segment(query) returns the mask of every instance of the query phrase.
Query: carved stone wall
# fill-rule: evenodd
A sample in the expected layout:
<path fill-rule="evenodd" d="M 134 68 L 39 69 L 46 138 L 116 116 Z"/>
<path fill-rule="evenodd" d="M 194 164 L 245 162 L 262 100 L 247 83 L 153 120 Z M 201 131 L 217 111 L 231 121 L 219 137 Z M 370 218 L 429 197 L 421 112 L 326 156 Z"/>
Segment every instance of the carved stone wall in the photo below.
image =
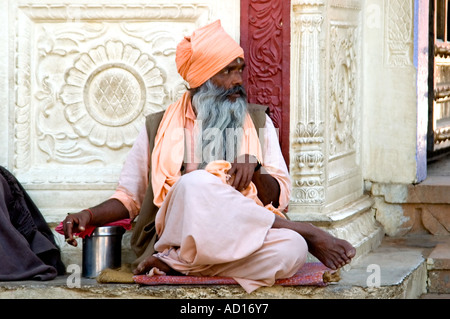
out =
<path fill-rule="evenodd" d="M 385 2 L 386 29 L 386 33 L 385 60 L 386 65 L 393 67 L 403 67 L 413 64 L 413 48 L 414 42 L 411 36 L 414 31 L 414 5 L 413 1 L 395 0 Z"/>
<path fill-rule="evenodd" d="M 161 1 L 111 2 L 81 1 L 74 2 L 36 1 L 2 1 L 2 12 L 8 12 L 8 22 L 2 22 L 2 41 L 9 43 L 9 58 L 1 68 L 12 76 L 8 84 L 8 107 L 9 126 L 2 122 L 1 140 L 6 142 L 7 157 L 1 160 L 20 180 L 41 209 L 49 222 L 58 222 L 66 213 L 100 203 L 113 192 L 124 160 L 138 133 L 143 127 L 145 116 L 165 108 L 183 93 L 185 86 L 175 67 L 175 48 L 184 35 L 188 35 L 196 28 L 220 18 L 225 29 L 239 41 L 239 1 Z"/>
<path fill-rule="evenodd" d="M 303 1 L 293 1 L 293 14 L 291 22 L 292 37 L 291 50 L 291 129 L 291 143 L 290 168 L 293 185 L 290 208 L 307 209 L 311 207 L 320 208 L 325 200 L 325 124 L 325 112 L 323 90 L 324 86 L 322 82 L 323 77 L 322 50 L 320 43 L 322 39 L 323 18 L 322 13 L 324 5 L 323 1 L 310 5 Z"/>

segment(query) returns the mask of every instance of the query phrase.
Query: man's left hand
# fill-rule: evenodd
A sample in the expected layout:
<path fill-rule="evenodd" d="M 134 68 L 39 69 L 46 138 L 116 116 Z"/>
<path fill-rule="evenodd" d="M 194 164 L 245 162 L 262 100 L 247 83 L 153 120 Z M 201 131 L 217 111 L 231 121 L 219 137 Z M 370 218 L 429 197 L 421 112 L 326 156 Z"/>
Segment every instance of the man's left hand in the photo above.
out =
<path fill-rule="evenodd" d="M 247 188 L 252 180 L 255 169 L 259 163 L 254 155 L 245 154 L 237 157 L 234 161 L 228 173 L 232 177 L 230 180 L 230 185 L 236 189 L 236 190 L 241 191 Z"/>

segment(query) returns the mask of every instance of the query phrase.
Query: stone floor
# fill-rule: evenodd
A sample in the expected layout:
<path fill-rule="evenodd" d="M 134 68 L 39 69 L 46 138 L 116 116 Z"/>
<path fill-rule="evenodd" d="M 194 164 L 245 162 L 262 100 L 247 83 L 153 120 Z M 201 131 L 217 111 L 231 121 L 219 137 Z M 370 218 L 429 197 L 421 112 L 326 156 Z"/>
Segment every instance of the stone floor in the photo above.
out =
<path fill-rule="evenodd" d="M 431 261 L 436 256 L 440 261 L 440 270 L 429 269 L 429 286 L 436 285 L 440 286 L 429 292 L 421 296 L 422 299 L 450 299 L 450 243 L 449 236 L 440 236 L 442 243 L 434 243 L 434 249 L 424 248 L 431 256 L 429 256 Z M 450 202 L 450 196 L 447 195 L 450 193 L 450 155 L 446 155 L 430 163 L 427 168 L 427 177 L 425 181 L 420 184 L 425 187 L 429 187 L 432 191 L 432 195 L 440 203 L 448 205 Z M 446 214 L 445 223 L 448 231 L 450 216 Z M 411 240 L 405 237 L 404 242 L 411 241 Z M 433 268 L 435 265 L 428 265 L 428 268 Z M 437 277 L 439 273 L 441 274 L 439 278 Z M 440 293 L 433 290 L 442 291 Z"/>
<path fill-rule="evenodd" d="M 450 260 L 450 236 L 419 235 L 415 236 L 408 236 L 400 238 L 387 238 L 384 244 L 388 243 L 392 247 L 407 247 L 420 249 L 422 256 L 426 259 L 427 267 L 427 292 L 420 296 L 421 299 L 450 299 L 450 284 L 449 280 Z"/>

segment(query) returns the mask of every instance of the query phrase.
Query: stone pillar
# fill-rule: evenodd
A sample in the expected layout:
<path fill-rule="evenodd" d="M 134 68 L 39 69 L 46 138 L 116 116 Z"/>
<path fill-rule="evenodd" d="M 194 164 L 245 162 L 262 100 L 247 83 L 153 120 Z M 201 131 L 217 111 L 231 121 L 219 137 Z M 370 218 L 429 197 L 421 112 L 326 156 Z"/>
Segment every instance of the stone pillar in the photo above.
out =
<path fill-rule="evenodd" d="M 361 123 L 362 119 L 361 96 L 362 88 L 361 65 L 361 38 L 362 22 L 360 1 L 318 0 L 314 1 L 294 0 L 292 4 L 291 31 L 291 137 L 290 167 L 293 189 L 288 215 L 292 220 L 312 222 L 325 228 L 339 237 L 347 239 L 360 249 L 362 254 L 378 244 L 383 233 L 375 222 L 372 209 L 373 202 L 369 197 L 364 195 L 361 165 Z"/>
<path fill-rule="evenodd" d="M 324 117 L 325 111 L 323 105 L 324 98 L 322 88 L 322 81 L 324 77 L 322 63 L 322 52 L 320 44 L 320 37 L 324 18 L 322 13 L 323 3 L 319 2 L 315 5 L 301 5 L 293 1 L 291 48 L 291 124 L 291 140 L 290 167 L 293 180 L 293 190 L 290 207 L 292 217 L 295 211 L 320 211 L 325 201 L 325 187 L 324 183 L 325 171 L 325 129 Z"/>
<path fill-rule="evenodd" d="M 364 96 L 363 103 L 365 109 L 363 143 L 367 147 L 363 155 L 364 179 L 371 182 L 366 184 L 376 202 L 377 219 L 384 227 L 388 236 L 402 236 L 412 229 L 414 219 L 419 210 L 414 213 L 401 206 L 410 200 L 408 193 L 413 189 L 412 185 L 422 182 L 427 176 L 427 150 L 428 93 L 433 94 L 432 89 L 428 87 L 428 76 L 429 34 L 428 29 L 430 1 L 424 0 L 366 0 L 365 5 L 366 21 L 363 36 L 365 40 L 363 51 L 365 60 L 364 67 Z"/>

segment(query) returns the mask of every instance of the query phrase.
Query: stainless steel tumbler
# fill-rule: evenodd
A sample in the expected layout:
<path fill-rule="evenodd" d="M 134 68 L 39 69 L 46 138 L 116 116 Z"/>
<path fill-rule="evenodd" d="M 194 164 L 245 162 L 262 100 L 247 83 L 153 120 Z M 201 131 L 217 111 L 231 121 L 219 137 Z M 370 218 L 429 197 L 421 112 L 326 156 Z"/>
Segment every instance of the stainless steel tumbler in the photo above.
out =
<path fill-rule="evenodd" d="M 82 263 L 82 273 L 83 277 L 94 278 L 98 276 L 103 269 L 110 268 L 117 268 L 121 266 L 121 247 L 122 239 L 125 229 L 119 226 L 102 226 L 95 229 L 91 236 L 86 236 L 83 240 Z"/>

